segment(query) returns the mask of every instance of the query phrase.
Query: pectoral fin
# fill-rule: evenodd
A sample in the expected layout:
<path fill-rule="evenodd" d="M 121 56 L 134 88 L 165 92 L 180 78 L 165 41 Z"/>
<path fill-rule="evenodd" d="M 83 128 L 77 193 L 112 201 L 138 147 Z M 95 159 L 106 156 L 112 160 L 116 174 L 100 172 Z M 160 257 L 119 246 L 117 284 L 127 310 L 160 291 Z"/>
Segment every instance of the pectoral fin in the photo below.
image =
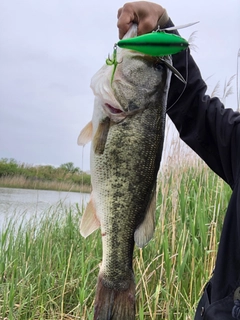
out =
<path fill-rule="evenodd" d="M 100 155 L 103 154 L 105 147 L 110 126 L 110 118 L 106 117 L 99 123 L 98 127 L 93 139 L 93 149 L 95 153 L 96 154 Z"/>
<path fill-rule="evenodd" d="M 134 239 L 137 246 L 141 248 L 143 248 L 152 238 L 154 233 L 155 227 L 155 222 L 156 202 L 156 188 L 155 188 L 151 199 L 149 203 L 148 209 L 144 220 L 138 227 L 135 231 L 134 235 Z"/>
<path fill-rule="evenodd" d="M 83 128 L 78 137 L 77 143 L 79 144 L 77 145 L 83 146 L 92 140 L 93 129 L 92 125 L 92 121 L 91 121 Z"/>
<path fill-rule="evenodd" d="M 80 232 L 82 236 L 86 238 L 87 237 L 96 230 L 100 227 L 100 223 L 96 215 L 96 212 L 93 203 L 92 198 L 87 205 L 85 211 L 81 220 L 80 227 Z"/>

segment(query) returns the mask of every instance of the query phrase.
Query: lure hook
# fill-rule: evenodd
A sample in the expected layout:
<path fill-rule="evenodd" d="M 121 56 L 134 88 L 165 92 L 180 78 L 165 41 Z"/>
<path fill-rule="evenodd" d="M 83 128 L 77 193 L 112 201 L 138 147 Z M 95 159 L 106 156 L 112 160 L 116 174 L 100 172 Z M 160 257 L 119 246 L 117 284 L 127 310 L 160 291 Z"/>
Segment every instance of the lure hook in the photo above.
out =
<path fill-rule="evenodd" d="M 110 58 L 110 54 L 108 54 L 108 58 L 106 60 L 106 64 L 110 66 L 113 65 L 113 70 L 111 78 L 111 84 L 112 84 L 115 72 L 118 64 L 122 63 L 122 59 L 119 63 L 117 60 L 117 43 L 115 43 L 113 48 L 113 52 L 112 59 Z"/>

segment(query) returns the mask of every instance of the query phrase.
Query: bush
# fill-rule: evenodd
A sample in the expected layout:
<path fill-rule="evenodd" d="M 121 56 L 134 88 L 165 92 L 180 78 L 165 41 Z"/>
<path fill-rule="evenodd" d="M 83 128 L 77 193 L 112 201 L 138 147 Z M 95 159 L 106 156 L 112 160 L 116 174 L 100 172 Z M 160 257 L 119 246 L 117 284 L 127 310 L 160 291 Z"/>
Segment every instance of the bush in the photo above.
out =
<path fill-rule="evenodd" d="M 0 177 L 2 176 L 18 174 L 19 173 L 18 170 L 19 168 L 17 163 L 16 160 L 12 159 L 10 159 L 2 158 L 0 161 Z"/>
<path fill-rule="evenodd" d="M 0 177 L 15 176 L 22 176 L 27 179 L 31 181 L 41 181 L 46 182 L 44 181 L 65 182 L 70 184 L 85 185 L 90 186 L 91 182 L 90 175 L 81 171 L 78 167 L 74 167 L 74 163 L 70 162 L 63 164 L 58 167 L 56 167 L 49 165 L 39 165 L 37 166 L 20 163 L 13 159 L 2 158 L 0 161 Z"/>

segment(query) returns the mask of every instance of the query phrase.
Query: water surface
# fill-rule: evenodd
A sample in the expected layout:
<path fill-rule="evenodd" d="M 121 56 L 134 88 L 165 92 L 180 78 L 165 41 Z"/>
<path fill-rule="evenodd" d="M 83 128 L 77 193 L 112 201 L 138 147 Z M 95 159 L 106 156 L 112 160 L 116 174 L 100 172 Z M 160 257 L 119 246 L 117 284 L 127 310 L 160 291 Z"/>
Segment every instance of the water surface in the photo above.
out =
<path fill-rule="evenodd" d="M 66 192 L 53 191 L 39 190 L 21 189 L 13 188 L 0 188 L 0 231 L 7 224 L 9 220 L 18 218 L 19 216 L 19 221 L 25 219 L 23 220 L 27 221 L 33 217 L 40 218 L 47 214 L 51 211 L 57 210 L 58 207 L 64 207 L 74 209 L 81 208 L 85 206 L 89 198 L 89 194 L 84 193 Z"/>

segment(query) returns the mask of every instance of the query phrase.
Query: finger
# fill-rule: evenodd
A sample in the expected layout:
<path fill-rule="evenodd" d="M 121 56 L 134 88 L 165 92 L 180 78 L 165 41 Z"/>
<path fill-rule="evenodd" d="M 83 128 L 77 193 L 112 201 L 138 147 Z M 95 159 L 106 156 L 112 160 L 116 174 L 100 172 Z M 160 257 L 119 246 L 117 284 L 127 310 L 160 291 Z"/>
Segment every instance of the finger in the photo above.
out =
<path fill-rule="evenodd" d="M 153 19 L 148 18 L 144 18 L 146 19 L 139 20 L 138 29 L 138 35 L 141 35 L 147 33 L 152 32 L 156 26 L 157 22 L 156 23 L 151 20 Z"/>
<path fill-rule="evenodd" d="M 129 10 L 124 9 L 126 8 L 120 8 L 118 12 L 118 19 L 117 26 L 119 30 L 119 37 L 121 40 L 131 26 L 133 22 L 138 22 L 135 15 L 134 15 L 133 11 Z"/>
<path fill-rule="evenodd" d="M 132 23 L 128 23 L 130 24 L 123 26 L 125 27 L 119 28 L 119 39 L 122 39 L 127 32 L 130 28 L 132 25 Z"/>
<path fill-rule="evenodd" d="M 120 8 L 118 11 L 117 16 L 118 20 L 120 16 L 121 16 L 123 8 Z"/>

